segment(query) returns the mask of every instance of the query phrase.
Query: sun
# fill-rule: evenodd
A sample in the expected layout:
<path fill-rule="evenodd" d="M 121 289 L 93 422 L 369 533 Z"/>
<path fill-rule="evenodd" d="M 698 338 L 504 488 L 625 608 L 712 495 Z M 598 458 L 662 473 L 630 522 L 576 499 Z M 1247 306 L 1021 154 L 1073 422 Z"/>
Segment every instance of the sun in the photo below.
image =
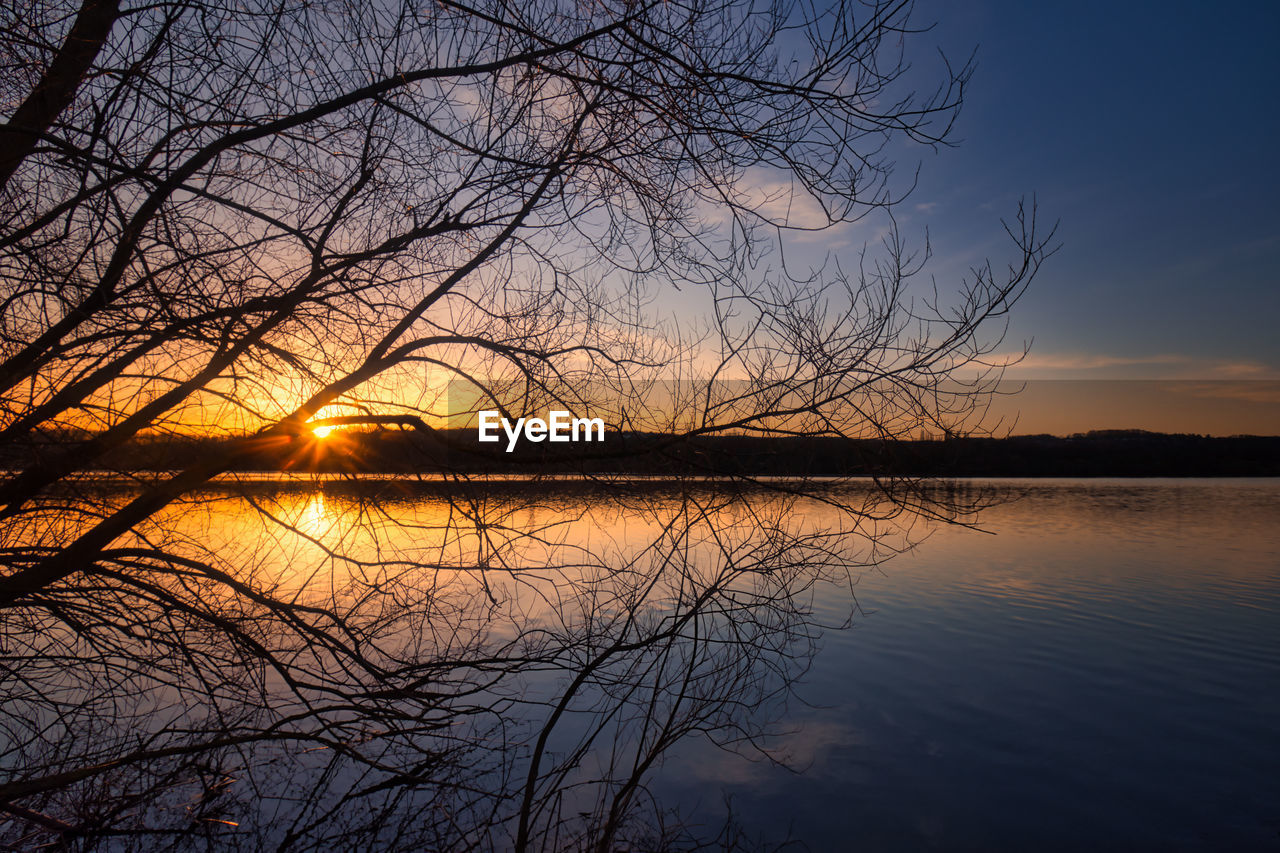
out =
<path fill-rule="evenodd" d="M 324 439 L 336 428 L 332 426 L 317 426 L 312 429 L 313 435 L 319 439 Z"/>

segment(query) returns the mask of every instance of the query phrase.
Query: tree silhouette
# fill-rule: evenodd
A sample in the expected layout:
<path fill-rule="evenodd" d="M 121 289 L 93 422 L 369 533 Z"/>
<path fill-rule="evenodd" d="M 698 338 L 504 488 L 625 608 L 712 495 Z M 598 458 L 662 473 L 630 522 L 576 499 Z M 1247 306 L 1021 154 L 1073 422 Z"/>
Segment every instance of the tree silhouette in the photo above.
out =
<path fill-rule="evenodd" d="M 1018 210 L 1009 269 L 976 268 L 951 296 L 912 288 L 929 252 L 909 250 L 891 215 L 910 183 L 895 182 L 892 151 L 946 144 L 972 66 L 947 67 L 922 94 L 904 52 L 915 36 L 909 3 L 599 2 L 462 3 L 86 2 L 77 10 L 35 1 L 5 11 L 3 97 L 10 114 L 0 133 L 0 442 L 10 471 L 1 485 L 6 732 L 2 800 L 11 843 L 239 844 L 305 848 L 367 843 L 412 849 L 590 847 L 673 842 L 657 806 L 641 821 L 643 779 L 666 748 L 690 732 L 750 744 L 753 707 L 782 696 L 815 628 L 804 597 L 881 554 L 874 524 L 909 510 L 950 519 L 982 499 L 889 479 L 870 493 L 795 482 L 762 493 L 731 484 L 622 492 L 605 500 L 646 531 L 622 548 L 586 547 L 536 508 L 581 513 L 575 535 L 602 523 L 557 490 L 515 497 L 461 477 L 338 494 L 321 530 L 288 484 L 232 483 L 224 475 L 266 448 L 292 446 L 318 424 L 435 430 L 445 417 L 489 405 L 515 413 L 589 406 L 616 427 L 688 435 L 734 431 L 894 438 L 971 423 L 999 374 L 983 364 L 1002 334 L 1002 320 L 1049 251 L 1030 211 Z M 870 218 L 886 228 L 878 252 L 863 252 L 853 273 L 836 266 L 799 275 L 760 260 L 790 235 Z M 104 474 L 121 448 L 154 435 L 226 437 L 174 470 Z M 839 511 L 821 531 L 796 526 L 795 501 Z M 706 307 L 703 325 L 676 322 L 689 304 Z"/>

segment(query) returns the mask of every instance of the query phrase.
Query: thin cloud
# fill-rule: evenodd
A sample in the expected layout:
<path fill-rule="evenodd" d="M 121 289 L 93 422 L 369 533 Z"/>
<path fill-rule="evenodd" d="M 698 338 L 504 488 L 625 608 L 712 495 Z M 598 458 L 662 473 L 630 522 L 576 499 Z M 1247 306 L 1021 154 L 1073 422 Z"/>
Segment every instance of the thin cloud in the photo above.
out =
<path fill-rule="evenodd" d="M 1057 374 L 1074 373 L 1083 378 L 1140 378 L 1220 380 L 1280 380 L 1280 370 L 1268 364 L 1252 360 L 1206 359 L 1178 353 L 1165 353 L 1136 356 L 1122 356 L 1103 353 L 1032 353 L 1022 357 L 1022 353 L 1012 352 L 995 356 L 992 361 L 1021 376 L 1037 372 Z M 1125 371 L 1144 375 L 1116 375 Z"/>
<path fill-rule="evenodd" d="M 1013 366 L 1015 362 L 1019 370 L 1096 370 L 1108 368 L 1129 366 L 1185 364 L 1191 361 L 1188 357 L 1174 354 L 1164 354 L 1138 357 L 1072 353 L 1064 354 L 1049 354 L 1031 353 L 1022 358 L 1020 353 L 1010 353 L 995 357 L 998 362 Z"/>
<path fill-rule="evenodd" d="M 1177 391 L 1195 397 L 1230 400 L 1269 405 L 1280 404 L 1280 386 L 1274 381 L 1232 380 L 1220 380 L 1205 382 L 1181 382 L 1174 386 Z"/>

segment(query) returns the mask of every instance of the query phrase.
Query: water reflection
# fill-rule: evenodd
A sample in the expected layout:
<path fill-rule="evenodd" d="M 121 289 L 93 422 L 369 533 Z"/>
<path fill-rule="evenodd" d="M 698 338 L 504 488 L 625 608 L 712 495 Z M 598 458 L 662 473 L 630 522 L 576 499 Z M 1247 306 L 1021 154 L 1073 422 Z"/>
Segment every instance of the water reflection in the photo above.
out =
<path fill-rule="evenodd" d="M 1024 482 L 950 485 L 886 498 L 872 486 L 845 486 L 809 497 L 678 484 L 304 482 L 225 484 L 173 507 L 86 574 L 6 614 L 4 641 L 4 841 L 20 848 L 49 843 L 121 849 L 651 849 L 796 837 L 821 850 L 858 842 L 873 849 L 1077 847 L 1103 836 L 1141 847 L 1214 838 L 1265 845 L 1280 750 L 1272 732 L 1280 704 L 1280 483 Z M 938 523 L 929 513 L 984 506 L 983 532 Z M 27 548 L 67 535 L 78 519 L 69 512 L 44 528 L 24 527 Z M 85 511 L 125 499 L 119 487 L 96 486 L 74 498 Z M 923 544 L 880 569 L 878 563 L 915 543 Z M 719 791 L 735 803 L 733 823 Z"/>
<path fill-rule="evenodd" d="M 692 747 L 676 754 L 655 788 L 669 799 L 686 800 L 719 778 L 755 831 L 777 837 L 792 828 L 815 849 L 840 849 L 853 837 L 865 849 L 1104 849 L 1273 850 L 1280 837 L 1280 740 L 1275 736 L 1280 701 L 1280 483 L 1273 481 L 1024 482 L 1004 484 L 1024 497 L 983 514 L 985 533 L 941 528 L 921 549 L 862 579 L 857 592 L 867 614 L 850 632 L 830 633 L 802 685 L 790 718 L 795 733 L 770 740 L 768 748 L 797 757 L 807 770 L 799 775 Z"/>
<path fill-rule="evenodd" d="M 824 590 L 849 589 L 858 569 L 902 548 L 894 521 L 914 493 L 892 502 L 875 487 L 829 489 L 818 499 L 801 499 L 778 490 L 741 491 L 695 484 L 542 484 L 349 482 L 303 483 L 285 480 L 223 485 L 171 506 L 110 550 L 94 568 L 28 597 L 6 613 L 4 641 L 4 841 L 18 847 L 56 844 L 131 849 L 179 847 L 326 849 L 661 849 L 693 836 L 671 808 L 651 795 L 647 780 L 671 748 L 695 735 L 726 748 L 751 750 L 784 709 L 791 685 L 808 664 L 823 621 L 811 607 Z M 22 529 L 19 547 L 37 554 L 73 534 L 82 517 L 68 512 Z M 87 483 L 69 502 L 89 513 L 129 498 L 121 485 Z"/>

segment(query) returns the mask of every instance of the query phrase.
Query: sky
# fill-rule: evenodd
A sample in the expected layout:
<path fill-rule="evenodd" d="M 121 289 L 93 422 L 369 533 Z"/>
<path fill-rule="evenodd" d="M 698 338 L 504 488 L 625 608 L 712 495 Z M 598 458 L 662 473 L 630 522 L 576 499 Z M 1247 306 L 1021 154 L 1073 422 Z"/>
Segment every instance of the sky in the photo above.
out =
<path fill-rule="evenodd" d="M 1280 331 L 1280 117 L 1276 92 L 1280 79 L 1280 3 L 1044 3 L 1013 0 L 966 0 L 952 3 L 920 2 L 917 14 L 938 23 L 923 39 L 962 59 L 976 45 L 978 64 L 955 132 L 960 146 L 922 154 L 921 184 L 905 206 L 907 227 L 927 227 L 935 253 L 934 272 L 941 282 L 986 255 L 998 258 L 1004 249 L 992 225 L 1013 214 L 1018 198 L 1035 196 L 1042 217 L 1059 223 L 1060 251 L 1049 261 L 1015 310 L 1007 349 L 1031 341 L 1031 356 L 1009 374 L 1012 378 L 1127 380 L 1273 380 L 1258 393 L 1216 395 L 1259 399 L 1254 410 L 1206 406 L 1203 394 L 1147 411 L 1117 411 L 1115 387 L 1107 392 L 1112 402 L 1091 413 L 1080 386 L 1057 406 L 1048 392 L 1027 400 L 1018 432 L 1126 428 L 1223 433 L 1280 431 Z"/>
<path fill-rule="evenodd" d="M 941 266 L 954 265 L 987 244 L 992 215 L 1006 215 L 1019 196 L 1035 194 L 1043 216 L 1060 221 L 1061 251 L 1048 263 L 1016 312 L 1012 337 L 1034 339 L 1024 375 L 1060 378 L 1280 378 L 1280 336 L 1274 327 L 1280 312 L 1280 116 L 1275 91 L 1280 81 L 1280 3 L 1029 3 L 1006 0 L 921 5 L 921 15 L 937 18 L 934 39 L 952 54 L 978 44 L 978 65 L 957 130 L 961 146 L 925 157 L 922 181 L 910 209 L 929 229 Z"/>

